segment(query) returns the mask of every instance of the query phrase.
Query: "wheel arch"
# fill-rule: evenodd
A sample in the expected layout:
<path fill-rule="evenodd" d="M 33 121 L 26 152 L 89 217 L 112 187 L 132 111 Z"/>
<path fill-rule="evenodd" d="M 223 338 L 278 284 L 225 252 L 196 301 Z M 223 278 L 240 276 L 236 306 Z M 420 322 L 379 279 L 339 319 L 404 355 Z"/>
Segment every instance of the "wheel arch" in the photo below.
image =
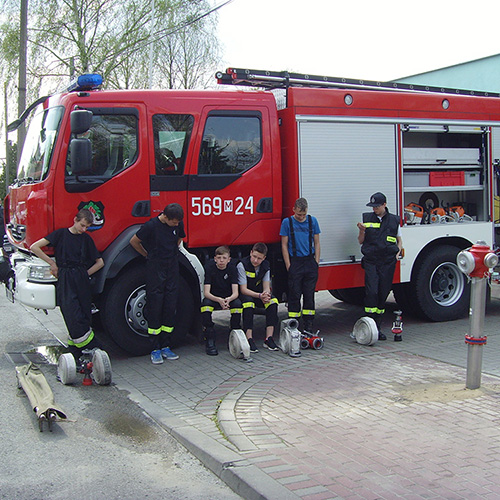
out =
<path fill-rule="evenodd" d="M 469 305 L 470 290 L 467 279 L 459 269 L 456 260 L 456 256 L 460 250 L 468 247 L 472 244 L 467 238 L 459 237 L 447 237 L 434 240 L 423 248 L 413 267 L 411 275 L 411 281 L 404 287 L 411 297 L 410 301 L 416 315 L 431 321 L 447 321 L 461 318 L 467 313 Z M 399 296 L 405 303 L 404 296 L 408 299 L 408 294 L 400 291 Z"/>
<path fill-rule="evenodd" d="M 94 288 L 95 293 L 100 294 L 104 291 L 105 287 L 126 267 L 130 266 L 134 261 L 138 262 L 141 258 L 129 243 L 133 235 L 137 232 L 141 225 L 135 225 L 129 227 L 122 232 L 105 251 L 101 253 L 104 261 L 104 267 L 97 273 Z"/>
<path fill-rule="evenodd" d="M 102 254 L 104 265 L 103 269 L 97 274 L 94 290 L 96 294 L 101 294 L 121 272 L 133 266 L 139 265 L 143 263 L 143 259 L 133 248 L 129 243 L 131 238 L 139 229 L 142 225 L 134 225 L 124 230 Z M 204 273 L 203 267 L 196 255 L 190 253 L 185 249 L 183 244 L 181 244 L 179 261 L 181 273 L 188 283 L 196 303 L 200 304 L 203 291 Z"/>
<path fill-rule="evenodd" d="M 128 352 L 134 355 L 142 355 L 150 351 L 151 346 L 147 333 L 144 312 L 145 301 L 146 259 L 136 254 L 135 258 L 126 263 L 114 277 L 106 281 L 106 285 L 100 299 L 100 307 L 105 329 L 118 345 Z M 180 263 L 181 273 L 177 303 L 177 312 L 175 328 L 170 341 L 175 345 L 183 341 L 185 335 L 190 334 L 196 337 L 201 334 L 200 293 L 200 287 L 197 281 L 199 275 L 193 266 L 197 265 L 198 260 L 185 251 L 181 249 Z"/>
<path fill-rule="evenodd" d="M 463 237 L 456 236 L 452 237 L 444 237 L 433 240 L 428 243 L 422 247 L 416 258 L 412 267 L 411 276 L 411 281 L 413 281 L 418 270 L 421 264 L 428 254 L 432 252 L 436 247 L 444 245 L 454 246 L 461 250 L 469 247 L 472 245 L 471 241 Z"/>

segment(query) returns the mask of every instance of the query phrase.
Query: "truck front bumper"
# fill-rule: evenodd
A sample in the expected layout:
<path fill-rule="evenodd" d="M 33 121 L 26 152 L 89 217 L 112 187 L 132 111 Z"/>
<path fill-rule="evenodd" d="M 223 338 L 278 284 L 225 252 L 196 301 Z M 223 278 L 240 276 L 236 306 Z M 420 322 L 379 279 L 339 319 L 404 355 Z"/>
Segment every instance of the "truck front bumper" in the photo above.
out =
<path fill-rule="evenodd" d="M 56 297 L 55 284 L 57 280 L 53 277 L 44 279 L 34 277 L 33 269 L 50 268 L 46 263 L 35 257 L 29 257 L 16 253 L 10 256 L 10 260 L 13 272 L 6 282 L 6 293 L 8 298 L 13 302 L 17 301 L 24 305 L 37 309 L 55 309 L 56 305 Z"/>

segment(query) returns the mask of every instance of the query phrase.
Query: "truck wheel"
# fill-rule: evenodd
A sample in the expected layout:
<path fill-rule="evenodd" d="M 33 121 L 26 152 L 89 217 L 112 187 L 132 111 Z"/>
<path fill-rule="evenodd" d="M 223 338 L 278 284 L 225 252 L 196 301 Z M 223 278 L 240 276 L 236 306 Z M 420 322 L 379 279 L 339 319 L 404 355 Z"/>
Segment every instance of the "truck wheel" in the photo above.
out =
<path fill-rule="evenodd" d="M 344 302 L 348 304 L 357 305 L 364 305 L 364 301 L 365 291 L 364 287 L 358 287 L 354 288 L 350 288 L 329 290 L 330 294 L 335 298 Z"/>
<path fill-rule="evenodd" d="M 467 282 L 467 278 L 459 269 L 456 263 L 456 258 L 460 249 L 450 245 L 444 245 L 433 248 L 414 269 L 411 285 L 416 312 L 421 316 L 431 321 L 447 321 L 457 319 L 467 315 L 470 301 L 470 287 Z"/>
<path fill-rule="evenodd" d="M 145 355 L 151 351 L 151 345 L 147 330 L 147 322 L 144 316 L 144 307 L 146 302 L 145 283 L 145 266 L 137 266 L 126 271 L 116 279 L 106 295 L 103 311 L 103 320 L 106 331 L 121 348 L 133 355 Z M 190 330 L 192 324 L 196 317 L 193 295 L 185 279 L 181 275 L 179 283 L 179 291 L 177 309 L 176 326 L 172 338 L 172 345 L 178 344 Z"/>
<path fill-rule="evenodd" d="M 332 289 L 328 291 L 334 298 L 340 301 L 342 301 L 344 300 L 341 292 L 343 291 L 340 289 Z"/>

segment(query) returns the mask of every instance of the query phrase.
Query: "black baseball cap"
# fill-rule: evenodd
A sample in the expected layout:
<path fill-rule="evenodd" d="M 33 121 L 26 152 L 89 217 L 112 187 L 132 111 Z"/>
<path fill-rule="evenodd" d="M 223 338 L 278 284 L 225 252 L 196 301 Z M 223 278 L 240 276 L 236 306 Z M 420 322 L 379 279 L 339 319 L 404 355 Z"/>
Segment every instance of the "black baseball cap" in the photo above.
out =
<path fill-rule="evenodd" d="M 375 192 L 370 198 L 370 202 L 365 205 L 371 207 L 376 207 L 382 205 L 387 202 L 386 197 L 383 193 L 379 192 Z"/>

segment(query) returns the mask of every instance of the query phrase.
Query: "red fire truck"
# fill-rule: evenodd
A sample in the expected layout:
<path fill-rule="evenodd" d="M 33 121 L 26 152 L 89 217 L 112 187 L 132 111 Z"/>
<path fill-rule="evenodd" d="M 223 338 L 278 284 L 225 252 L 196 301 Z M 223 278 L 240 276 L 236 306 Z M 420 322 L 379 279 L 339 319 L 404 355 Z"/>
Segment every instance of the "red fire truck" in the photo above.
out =
<path fill-rule="evenodd" d="M 481 239 L 492 247 L 495 233 L 494 197 L 497 191 L 495 170 L 500 158 L 500 96 L 461 91 L 263 71 L 231 69 L 217 75 L 219 83 L 259 88 L 200 91 L 100 90 L 102 81 L 97 75 L 83 76 L 66 92 L 41 99 L 10 127 L 14 129 L 29 113 L 33 113 L 17 174 L 5 202 L 5 219 L 9 243 L 16 248 L 10 259 L 14 270 L 7 284 L 11 297 L 38 309 L 55 308 L 54 281 L 47 266 L 29 253 L 30 244 L 57 228 L 70 226 L 77 209 L 87 207 L 96 215 L 91 234 L 106 263 L 94 282 L 95 301 L 107 331 L 119 345 L 134 355 L 147 352 L 144 279 L 145 263 L 128 242 L 144 221 L 159 214 L 169 202 L 179 202 L 185 209 L 186 236 L 182 250 L 177 336 L 198 329 L 204 263 L 219 245 L 230 245 L 233 258 L 246 255 L 254 242 L 265 241 L 270 247 L 274 293 L 283 301 L 286 297 L 286 274 L 281 256 L 279 231 L 282 218 L 291 215 L 294 201 L 299 195 L 308 199 L 310 212 L 318 218 L 321 229 L 321 261 L 317 290 L 329 290 L 337 298 L 355 304 L 362 300 L 364 280 L 356 225 L 372 192 L 385 192 L 390 211 L 400 216 L 406 257 L 397 264 L 393 291 L 401 307 L 438 322 L 466 315 L 470 298 L 467 281 L 456 265 L 456 253 Z"/>

